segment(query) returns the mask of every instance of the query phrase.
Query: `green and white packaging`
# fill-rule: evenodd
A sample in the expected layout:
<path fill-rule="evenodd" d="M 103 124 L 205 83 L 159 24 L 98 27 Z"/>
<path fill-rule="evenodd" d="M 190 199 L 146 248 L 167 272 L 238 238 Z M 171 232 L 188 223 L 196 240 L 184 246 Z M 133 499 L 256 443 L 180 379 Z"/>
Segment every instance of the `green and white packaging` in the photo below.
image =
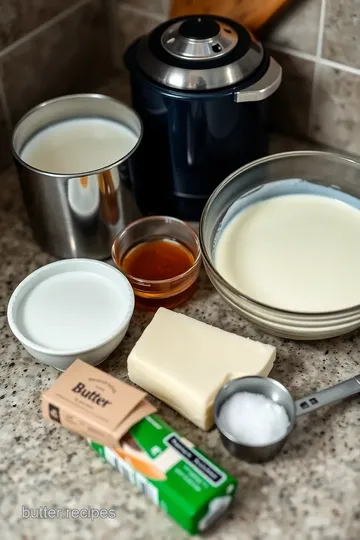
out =
<path fill-rule="evenodd" d="M 134 484 L 150 499 L 187 531 L 191 534 L 202 532 L 215 522 L 229 507 L 236 489 L 237 481 L 217 465 L 191 443 L 176 432 L 156 415 L 152 414 L 146 417 L 132 427 L 127 435 L 122 438 L 118 448 L 110 448 L 89 440 L 90 446 L 100 455 Z"/>

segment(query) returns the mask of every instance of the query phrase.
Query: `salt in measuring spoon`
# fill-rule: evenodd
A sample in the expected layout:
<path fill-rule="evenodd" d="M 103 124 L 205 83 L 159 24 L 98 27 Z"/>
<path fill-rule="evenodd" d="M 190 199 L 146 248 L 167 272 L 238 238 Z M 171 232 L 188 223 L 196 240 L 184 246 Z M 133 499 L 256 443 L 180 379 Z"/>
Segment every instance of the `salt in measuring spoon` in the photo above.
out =
<path fill-rule="evenodd" d="M 352 378 L 331 387 L 321 390 L 301 399 L 294 400 L 286 387 L 274 379 L 258 376 L 252 376 L 235 379 L 225 384 L 216 396 L 214 407 L 214 416 L 216 425 L 219 430 L 223 444 L 232 455 L 250 462 L 263 462 L 271 459 L 280 451 L 295 426 L 297 417 L 306 414 L 326 405 L 333 403 L 360 392 L 360 374 Z M 262 395 L 284 407 L 289 419 L 289 426 L 284 436 L 266 445 L 248 445 L 240 442 L 230 433 L 223 426 L 220 419 L 220 411 L 223 404 L 233 395 L 240 392 L 248 392 Z"/>

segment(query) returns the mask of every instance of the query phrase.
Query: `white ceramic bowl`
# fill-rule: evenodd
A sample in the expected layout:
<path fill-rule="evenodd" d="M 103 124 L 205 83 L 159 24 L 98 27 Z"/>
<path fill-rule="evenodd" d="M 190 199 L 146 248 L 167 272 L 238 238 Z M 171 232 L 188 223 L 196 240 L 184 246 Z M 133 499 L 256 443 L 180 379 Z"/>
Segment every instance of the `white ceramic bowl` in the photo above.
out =
<path fill-rule="evenodd" d="M 131 285 L 123 274 L 109 264 L 88 259 L 71 259 L 60 261 L 44 266 L 27 276 L 16 288 L 9 301 L 7 314 L 9 326 L 14 334 L 31 356 L 40 361 L 62 371 L 66 369 L 78 358 L 92 365 L 97 365 L 107 358 L 121 342 L 125 335 L 134 310 L 134 295 Z"/>

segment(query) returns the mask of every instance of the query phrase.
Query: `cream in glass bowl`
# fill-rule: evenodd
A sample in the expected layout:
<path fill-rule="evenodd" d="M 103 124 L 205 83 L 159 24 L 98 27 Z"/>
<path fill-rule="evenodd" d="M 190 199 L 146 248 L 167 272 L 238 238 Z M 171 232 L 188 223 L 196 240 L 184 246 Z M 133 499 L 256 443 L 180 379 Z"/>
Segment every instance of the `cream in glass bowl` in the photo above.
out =
<path fill-rule="evenodd" d="M 272 334 L 295 339 L 319 339 L 343 334 L 360 326 L 360 251 L 358 247 L 360 236 L 360 164 L 354 160 L 324 152 L 291 152 L 270 156 L 252 163 L 240 169 L 227 178 L 213 193 L 204 210 L 200 225 L 201 245 L 205 268 L 212 282 L 220 294 L 238 313 Z"/>

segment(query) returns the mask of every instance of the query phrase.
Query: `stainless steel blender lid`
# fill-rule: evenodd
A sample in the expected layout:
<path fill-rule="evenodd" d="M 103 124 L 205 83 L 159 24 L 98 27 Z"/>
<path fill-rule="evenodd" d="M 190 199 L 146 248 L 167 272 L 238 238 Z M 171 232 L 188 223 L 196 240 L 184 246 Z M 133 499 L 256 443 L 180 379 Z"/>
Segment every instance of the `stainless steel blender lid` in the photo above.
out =
<path fill-rule="evenodd" d="M 165 86 L 179 90 L 189 91 L 217 89 L 239 83 L 255 72 L 262 62 L 264 55 L 263 47 L 245 28 L 230 19 L 208 15 L 182 17 L 167 21 L 156 28 L 147 36 L 140 39 L 137 49 L 136 58 L 138 65 L 148 77 Z"/>
<path fill-rule="evenodd" d="M 164 49 L 178 58 L 186 60 L 204 60 L 216 58 L 228 53 L 235 47 L 239 39 L 237 32 L 229 25 L 215 19 L 200 17 L 176 22 L 167 27 L 163 33 L 161 39 L 161 43 Z"/>

